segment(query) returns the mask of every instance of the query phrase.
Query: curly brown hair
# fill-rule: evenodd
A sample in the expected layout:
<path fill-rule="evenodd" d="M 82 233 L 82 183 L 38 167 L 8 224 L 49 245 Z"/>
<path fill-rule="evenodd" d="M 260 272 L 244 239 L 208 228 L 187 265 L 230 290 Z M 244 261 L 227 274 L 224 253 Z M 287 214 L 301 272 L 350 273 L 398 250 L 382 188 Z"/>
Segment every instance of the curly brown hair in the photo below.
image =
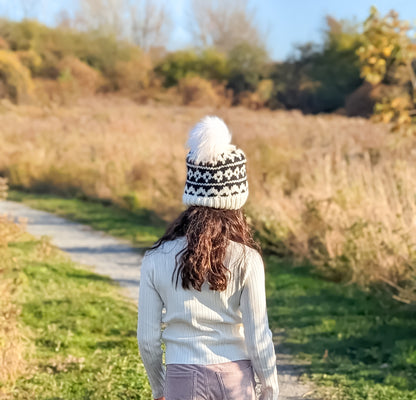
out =
<path fill-rule="evenodd" d="M 204 282 L 208 281 L 211 290 L 223 291 L 227 288 L 229 270 L 225 267 L 224 262 L 227 245 L 230 240 L 247 246 L 261 252 L 259 244 L 254 240 L 252 232 L 242 210 L 224 210 L 201 206 L 191 206 L 177 217 L 170 225 L 163 236 L 152 246 L 151 250 L 156 249 L 165 242 L 173 240 L 179 237 L 186 237 L 188 245 L 175 256 L 176 265 L 172 277 L 172 283 L 176 276 L 176 288 L 180 276 L 182 280 L 182 288 L 187 289 L 193 288 L 200 291 Z"/>

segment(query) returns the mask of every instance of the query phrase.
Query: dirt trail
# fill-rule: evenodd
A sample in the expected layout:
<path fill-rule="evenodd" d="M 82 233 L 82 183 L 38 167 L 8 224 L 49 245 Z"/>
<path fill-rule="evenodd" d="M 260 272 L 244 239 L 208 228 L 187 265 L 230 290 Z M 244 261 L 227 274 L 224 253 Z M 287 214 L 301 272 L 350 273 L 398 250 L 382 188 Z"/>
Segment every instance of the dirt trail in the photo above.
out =
<path fill-rule="evenodd" d="M 16 219 L 22 217 L 27 219 L 27 231 L 35 236 L 46 235 L 50 237 L 53 244 L 69 254 L 73 260 L 82 264 L 94 267 L 96 272 L 107 276 L 120 283 L 126 295 L 134 300 L 138 300 L 138 294 L 140 275 L 140 267 L 142 255 L 125 241 L 92 229 L 88 226 L 70 221 L 47 212 L 36 210 L 20 203 L 9 201 L 0 201 L 0 215 L 6 213 Z M 277 351 L 280 391 L 279 400 L 296 400 L 311 399 L 311 388 L 299 381 L 299 373 L 301 366 L 296 364 L 290 355 L 283 350 L 283 346 L 278 345 Z M 280 334 L 275 338 L 279 342 Z"/>

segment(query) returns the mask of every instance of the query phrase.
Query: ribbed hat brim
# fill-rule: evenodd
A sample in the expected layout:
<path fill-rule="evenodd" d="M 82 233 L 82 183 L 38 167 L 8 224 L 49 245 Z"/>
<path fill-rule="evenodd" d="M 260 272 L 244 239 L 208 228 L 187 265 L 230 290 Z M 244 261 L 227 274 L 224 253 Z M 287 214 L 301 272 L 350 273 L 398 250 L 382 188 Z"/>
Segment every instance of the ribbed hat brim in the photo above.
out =
<path fill-rule="evenodd" d="M 236 210 L 242 208 L 247 200 L 248 196 L 248 191 L 240 194 L 218 197 L 204 197 L 193 195 L 187 194 L 183 194 L 183 203 L 186 205 L 191 206 L 193 205 L 210 207 L 218 209 L 229 209 Z"/>

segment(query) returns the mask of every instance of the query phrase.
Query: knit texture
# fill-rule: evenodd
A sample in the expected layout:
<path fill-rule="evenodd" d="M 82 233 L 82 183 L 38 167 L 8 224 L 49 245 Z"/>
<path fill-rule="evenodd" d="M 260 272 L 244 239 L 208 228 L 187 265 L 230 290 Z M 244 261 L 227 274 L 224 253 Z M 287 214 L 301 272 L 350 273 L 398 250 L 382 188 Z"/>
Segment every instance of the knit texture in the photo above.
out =
<path fill-rule="evenodd" d="M 183 203 L 188 206 L 203 206 L 221 209 L 240 209 L 246 201 L 248 196 L 248 185 L 246 171 L 246 158 L 244 152 L 231 144 L 231 134 L 223 120 L 215 116 L 207 116 L 194 126 L 189 135 L 188 144 L 190 150 L 186 158 L 187 176 L 183 197 Z"/>
<path fill-rule="evenodd" d="M 141 269 L 137 336 L 140 352 L 149 380 L 154 398 L 162 397 L 164 390 L 165 368 L 162 362 L 161 341 L 166 345 L 165 364 L 213 364 L 244 359 L 250 359 L 262 386 L 262 400 L 278 400 L 278 387 L 275 352 L 268 320 L 266 305 L 264 265 L 261 256 L 254 250 L 231 241 L 228 247 L 224 263 L 231 273 L 226 290 L 221 292 L 210 290 L 207 282 L 203 284 L 201 291 L 182 289 L 180 280 L 176 289 L 171 279 L 175 264 L 175 256 L 186 244 L 186 238 L 179 238 L 173 241 L 167 242 L 157 249 L 146 253 Z M 162 332 L 161 326 L 165 327 Z"/>
<path fill-rule="evenodd" d="M 207 163 L 195 164 L 189 156 L 187 158 L 187 177 L 183 197 L 183 203 L 189 206 L 194 205 L 211 207 L 221 209 L 238 209 L 242 207 L 246 201 L 248 196 L 248 186 L 246 172 L 246 159 L 242 150 L 236 149 L 229 153 L 223 154 L 216 163 Z"/>

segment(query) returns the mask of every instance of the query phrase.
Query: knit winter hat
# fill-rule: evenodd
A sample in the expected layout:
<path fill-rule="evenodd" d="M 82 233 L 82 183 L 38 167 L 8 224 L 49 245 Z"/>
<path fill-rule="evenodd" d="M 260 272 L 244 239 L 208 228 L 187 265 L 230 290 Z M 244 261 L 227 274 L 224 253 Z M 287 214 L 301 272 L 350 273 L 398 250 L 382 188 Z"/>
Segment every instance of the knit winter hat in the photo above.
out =
<path fill-rule="evenodd" d="M 187 177 L 183 197 L 183 203 L 189 206 L 193 205 L 204 206 L 220 209 L 238 209 L 242 207 L 248 198 L 248 185 L 246 173 L 246 159 L 243 151 L 231 144 L 231 134 L 223 120 L 215 116 L 206 116 L 190 130 L 187 145 L 190 149 L 186 159 L 187 169 Z"/>

